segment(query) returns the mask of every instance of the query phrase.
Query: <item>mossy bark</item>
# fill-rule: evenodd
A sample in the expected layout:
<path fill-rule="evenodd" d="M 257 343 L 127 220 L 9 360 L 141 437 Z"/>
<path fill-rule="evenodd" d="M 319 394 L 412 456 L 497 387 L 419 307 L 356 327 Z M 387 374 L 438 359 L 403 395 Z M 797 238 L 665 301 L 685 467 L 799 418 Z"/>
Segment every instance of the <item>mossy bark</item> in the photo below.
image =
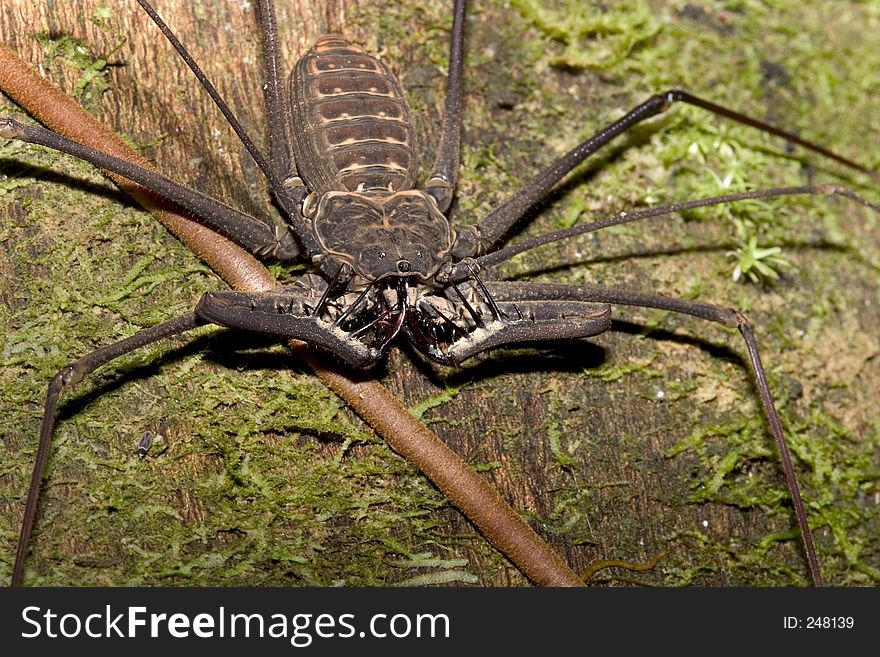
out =
<path fill-rule="evenodd" d="M 427 483 L 281 349 L 264 340 L 207 329 L 193 339 L 146 350 L 105 369 L 65 398 L 26 579 L 31 584 L 384 584 L 412 582 L 522 584 L 525 580 Z M 596 580 L 658 584 L 805 584 L 806 568 L 775 454 L 736 333 L 657 312 L 621 309 L 615 330 L 594 340 L 539 350 L 500 351 L 459 371 L 436 370 L 397 350 L 376 374 L 501 491 L 577 569 L 597 559 L 647 560 L 666 549 L 669 554 L 648 573 L 602 571 Z M 872 3 L 741 4 L 720 11 L 715 3 L 545 3 L 472 2 L 466 75 L 465 148 L 454 221 L 474 222 L 557 155 L 654 92 L 677 86 L 775 122 L 878 169 L 876 97 L 878 62 L 870 44 L 880 25 L 880 13 Z M 809 199 L 666 220 L 551 245 L 507 263 L 495 276 L 630 287 L 742 308 L 754 321 L 773 389 L 792 441 L 826 577 L 834 585 L 876 584 L 880 567 L 877 517 L 880 379 L 880 218 L 844 200 Z M 65 156 L 12 143 L 0 149 L 0 283 L 2 298 L 2 508 L 4 544 L 0 574 L 9 573 L 46 384 L 56 370 L 73 357 L 191 308 L 203 291 L 220 286 L 216 278 L 91 168 Z M 260 178 L 189 73 L 139 11 L 79 1 L 0 7 L 0 36 L 133 142 L 167 174 L 252 213 L 271 212 Z M 696 111 L 676 109 L 577 174 L 524 229 L 532 235 L 601 213 L 721 191 L 716 181 L 760 187 L 817 179 L 840 182 L 877 201 L 878 187 L 746 129 L 734 129 Z M 439 3 L 278 3 L 287 64 L 323 31 L 340 31 L 393 66 L 410 96 L 428 169 L 440 122 L 449 16 Z M 259 44 L 253 12 L 219 1 L 158 7 L 255 135 L 262 135 Z M 780 246 L 794 267 L 765 287 L 731 282 L 737 221 L 755 227 L 763 246 Z M 163 434 L 143 461 L 134 454 L 144 431 Z"/>

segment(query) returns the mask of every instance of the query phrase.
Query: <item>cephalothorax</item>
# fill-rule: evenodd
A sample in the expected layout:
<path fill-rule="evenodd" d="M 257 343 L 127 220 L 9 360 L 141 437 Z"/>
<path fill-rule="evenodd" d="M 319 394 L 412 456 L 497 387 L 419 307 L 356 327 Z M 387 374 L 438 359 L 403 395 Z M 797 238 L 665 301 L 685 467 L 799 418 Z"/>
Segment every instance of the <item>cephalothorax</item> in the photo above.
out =
<path fill-rule="evenodd" d="M 456 1 L 443 131 L 432 172 L 419 188 L 414 132 L 401 86 L 385 65 L 338 36 L 324 37 L 296 64 L 287 87 L 281 78 L 277 51 L 266 48 L 266 98 L 270 154 L 262 156 L 200 70 L 144 0 L 139 0 L 193 69 L 226 116 L 265 175 L 286 224 L 274 227 L 159 175 L 72 142 L 48 131 L 7 120 L 0 121 L 0 135 L 58 148 L 134 180 L 200 217 L 202 221 L 257 254 L 308 261 L 313 268 L 291 284 L 263 294 L 221 291 L 206 294 L 192 312 L 93 353 L 61 370 L 50 388 L 41 445 L 47 446 L 60 390 L 122 353 L 209 322 L 233 328 L 296 338 L 326 350 L 350 366 L 363 369 L 379 361 L 396 339 L 404 338 L 429 359 L 453 366 L 489 349 L 522 342 L 586 338 L 609 329 L 612 304 L 657 308 L 689 315 L 738 329 L 746 342 L 759 393 L 783 461 L 814 582 L 822 582 L 781 426 L 765 378 L 751 326 L 740 312 L 708 304 L 628 291 L 580 286 L 482 280 L 480 272 L 520 252 L 551 241 L 681 210 L 738 200 L 798 194 L 842 194 L 877 209 L 848 190 L 835 186 L 806 186 L 745 192 L 623 214 L 500 248 L 515 225 L 578 164 L 636 124 L 660 114 L 676 102 L 684 102 L 781 137 L 876 177 L 880 175 L 791 134 L 676 89 L 655 95 L 565 154 L 474 226 L 453 226 L 447 218 L 458 176 L 465 1 Z M 265 44 L 276 43 L 272 2 L 263 0 L 260 8 Z M 25 545 L 33 518 L 25 517 L 21 541 Z M 13 580 L 20 579 L 24 551 L 21 547 Z"/>

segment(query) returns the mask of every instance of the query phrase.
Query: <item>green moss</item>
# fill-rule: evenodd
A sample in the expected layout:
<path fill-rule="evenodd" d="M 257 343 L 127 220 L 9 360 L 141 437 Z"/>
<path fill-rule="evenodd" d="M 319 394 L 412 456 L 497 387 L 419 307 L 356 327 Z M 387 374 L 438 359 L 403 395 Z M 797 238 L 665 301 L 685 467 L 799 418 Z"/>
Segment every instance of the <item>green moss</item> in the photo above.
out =
<path fill-rule="evenodd" d="M 437 531 L 446 502 L 281 349 L 205 329 L 190 343 L 176 341 L 132 355 L 92 377 L 64 402 L 27 580 L 36 584 L 362 584 L 494 581 L 504 562 L 473 539 Z M 596 338 L 605 353 L 573 368 L 575 349 L 538 367 L 526 351 L 494 355 L 456 396 L 440 392 L 410 402 L 440 432 L 478 424 L 485 440 L 504 445 L 504 461 L 473 448 L 468 458 L 499 476 L 511 470 L 538 504 L 527 513 L 578 562 L 615 557 L 644 561 L 668 545 L 673 553 L 639 581 L 670 584 L 805 584 L 804 565 L 776 460 L 735 333 L 661 313 L 622 310 L 623 332 Z M 777 123 L 877 168 L 880 154 L 865 146 L 880 130 L 876 109 L 878 9 L 874 3 L 776 1 L 772 3 L 653 2 L 649 3 L 471 3 L 463 167 L 456 209 L 458 221 L 476 222 L 552 159 L 655 92 L 677 86 Z M 876 584 L 879 565 L 876 455 L 878 447 L 876 325 L 879 219 L 844 202 L 824 199 L 788 199 L 695 212 L 536 249 L 499 268 L 498 276 L 635 287 L 745 309 L 754 322 L 797 463 L 826 578 L 837 585 Z M 0 362 L 2 508 L 7 519 L 20 513 L 47 381 L 70 358 L 191 308 L 198 295 L 220 283 L 89 168 L 42 149 L 4 143 L 0 201 L 3 245 Z M 877 200 L 877 185 L 747 128 L 731 126 L 696 109 L 677 107 L 582 167 L 523 232 L 534 235 L 619 210 L 738 189 L 832 179 Z M 436 136 L 449 16 L 443 3 L 360 4 L 349 16 L 361 42 L 402 72 L 428 153 Z M 738 245 L 737 222 L 746 222 L 759 247 L 776 247 L 797 266 L 771 287 L 733 285 L 727 252 Z M 81 43 L 45 43 L 53 76 L 75 77 L 93 100 L 105 92 L 107 54 L 87 53 L 81 65 L 67 63 Z M 145 430 L 166 422 L 165 448 L 138 460 L 135 446 Z M 525 450 L 547 450 L 550 467 L 538 474 L 515 471 Z M 17 527 L 3 524 L 2 576 L 10 569 Z M 464 544 L 486 567 L 451 555 Z M 535 415 L 541 430 L 523 436 L 525 414 Z"/>
<path fill-rule="evenodd" d="M 36 38 L 42 46 L 44 54 L 43 68 L 63 71 L 68 75 L 72 72 L 75 77 L 73 84 L 73 94 L 83 106 L 92 111 L 98 107 L 102 95 L 110 89 L 108 62 L 108 58 L 125 43 L 125 37 L 121 37 L 117 44 L 110 52 L 95 56 L 87 43 L 68 35 L 56 35 L 43 32 L 37 34 Z M 97 25 L 106 25 L 108 16 L 100 14 L 95 21 Z"/>
<path fill-rule="evenodd" d="M 662 373 L 650 370 L 651 361 L 649 360 L 639 363 L 629 363 L 615 366 L 609 365 L 604 365 L 600 367 L 587 369 L 583 370 L 583 376 L 591 378 L 595 378 L 605 382 L 615 381 L 634 373 L 639 373 L 652 378 L 662 377 Z"/>
<path fill-rule="evenodd" d="M 410 412 L 417 418 L 422 419 L 426 412 L 432 409 L 439 407 L 455 398 L 462 386 L 447 386 L 442 393 L 434 397 L 426 399 L 417 405 L 410 408 Z"/>

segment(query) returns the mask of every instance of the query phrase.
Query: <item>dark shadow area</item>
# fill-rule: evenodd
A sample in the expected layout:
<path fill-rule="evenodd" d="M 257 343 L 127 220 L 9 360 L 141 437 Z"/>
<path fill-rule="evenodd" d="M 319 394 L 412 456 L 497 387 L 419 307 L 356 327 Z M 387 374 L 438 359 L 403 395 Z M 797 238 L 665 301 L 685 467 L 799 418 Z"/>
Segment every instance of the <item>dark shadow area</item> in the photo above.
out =
<path fill-rule="evenodd" d="M 600 346 L 586 340 L 560 342 L 523 342 L 503 348 L 498 348 L 470 359 L 457 368 L 452 368 L 435 364 L 424 357 L 407 344 L 399 346 L 407 354 L 412 365 L 419 373 L 438 387 L 452 386 L 492 379 L 502 374 L 533 374 L 551 369 L 558 372 L 577 372 L 599 366 L 605 359 L 605 350 Z"/>
<path fill-rule="evenodd" d="M 298 374 L 309 374 L 309 370 L 298 363 L 294 355 L 267 351 L 271 347 L 281 344 L 283 340 L 274 336 L 226 330 L 217 334 L 187 338 L 185 343 L 170 347 L 168 351 L 148 363 L 108 364 L 105 371 L 99 370 L 85 378 L 84 382 L 95 381 L 91 390 L 78 393 L 78 385 L 66 390 L 60 399 L 56 425 L 77 415 L 100 397 L 118 390 L 124 385 L 151 378 L 156 375 L 164 368 L 201 353 L 203 361 L 223 368 L 242 372 L 251 371 L 285 369 Z M 299 429 L 293 423 L 288 429 L 311 435 L 315 432 L 308 428 Z M 340 436 L 315 436 L 316 438 L 337 440 Z"/>
<path fill-rule="evenodd" d="M 658 117 L 656 121 L 636 126 L 615 141 L 603 148 L 573 169 L 543 200 L 533 205 L 499 242 L 496 247 L 508 244 L 526 225 L 547 208 L 558 202 L 572 190 L 588 183 L 605 168 L 620 158 L 627 150 L 647 144 L 655 132 L 662 129 L 672 119 L 670 115 Z M 455 199 L 447 215 L 453 224 L 457 219 L 458 205 Z M 516 196 L 523 188 L 510 191 L 502 203 Z M 554 162 L 547 162 L 539 171 L 551 166 Z M 480 222 L 481 218 L 464 222 L 468 224 Z M 573 148 L 578 144 L 571 144 Z"/>
<path fill-rule="evenodd" d="M 77 177 L 68 175 L 49 168 L 33 165 L 23 165 L 20 161 L 7 158 L 0 158 L 0 174 L 13 178 L 33 178 L 40 182 L 62 185 L 71 190 L 83 191 L 103 199 L 129 207 L 140 209 L 140 206 L 129 197 L 114 187 L 110 181 L 102 185 Z"/>
<path fill-rule="evenodd" d="M 613 319 L 611 331 L 623 333 L 636 337 L 647 337 L 652 340 L 663 342 L 669 342 L 698 349 L 715 358 L 719 358 L 738 363 L 748 370 L 749 366 L 741 357 L 726 344 L 719 344 L 699 336 L 672 332 L 671 330 L 657 328 L 647 329 L 641 324 L 627 320 Z M 739 340 L 745 346 L 744 342 L 740 336 L 731 334 L 731 340 Z M 690 318 L 694 321 L 700 321 L 696 318 Z"/>
<path fill-rule="evenodd" d="M 636 259 L 644 259 L 668 256 L 679 256 L 691 254 L 723 254 L 728 251 L 736 249 L 739 245 L 733 242 L 724 242 L 719 244 L 709 244 L 685 246 L 674 246 L 667 248 L 646 250 L 608 255 L 588 256 L 583 259 L 573 262 L 556 264 L 523 272 L 506 279 L 499 279 L 513 281 L 530 278 L 534 276 L 556 273 L 566 271 L 574 267 L 587 266 L 591 264 L 614 264 Z M 831 242 L 822 238 L 810 241 L 786 240 L 766 245 L 767 246 L 780 246 L 784 251 L 813 250 L 835 252 L 856 258 L 861 263 L 873 267 L 871 263 L 858 254 L 857 250 L 850 246 Z M 780 271 L 781 279 L 785 279 L 786 271 Z"/>
<path fill-rule="evenodd" d="M 406 344 L 397 346 L 408 355 L 413 367 L 424 377 L 440 388 L 490 380 L 504 374 L 528 375 L 547 371 L 576 373 L 601 366 L 607 359 L 606 349 L 588 339 L 551 342 L 523 342 L 504 348 L 498 348 L 469 360 L 456 369 L 434 364 Z M 697 335 L 683 334 L 664 329 L 646 329 L 644 325 L 626 320 L 614 319 L 610 330 L 640 338 L 647 336 L 652 340 L 688 346 L 702 351 L 714 358 L 724 359 L 738 364 L 748 372 L 750 366 L 728 344 L 719 344 Z M 740 339 L 735 336 L 730 336 L 732 340 Z"/>

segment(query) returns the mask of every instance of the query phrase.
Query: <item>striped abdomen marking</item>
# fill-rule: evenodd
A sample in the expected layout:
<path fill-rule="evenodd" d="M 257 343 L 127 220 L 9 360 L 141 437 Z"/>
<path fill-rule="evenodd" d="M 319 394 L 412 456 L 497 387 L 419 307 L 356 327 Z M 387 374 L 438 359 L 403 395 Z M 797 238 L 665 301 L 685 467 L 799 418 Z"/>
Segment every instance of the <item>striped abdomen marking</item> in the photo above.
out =
<path fill-rule="evenodd" d="M 410 189 L 415 185 L 417 166 L 408 107 L 399 82 L 384 64 L 337 36 L 324 36 L 299 60 L 290 77 L 290 95 L 292 106 L 292 140 L 298 172 L 310 189 L 320 194 L 330 191 L 347 191 L 378 195 Z"/>

